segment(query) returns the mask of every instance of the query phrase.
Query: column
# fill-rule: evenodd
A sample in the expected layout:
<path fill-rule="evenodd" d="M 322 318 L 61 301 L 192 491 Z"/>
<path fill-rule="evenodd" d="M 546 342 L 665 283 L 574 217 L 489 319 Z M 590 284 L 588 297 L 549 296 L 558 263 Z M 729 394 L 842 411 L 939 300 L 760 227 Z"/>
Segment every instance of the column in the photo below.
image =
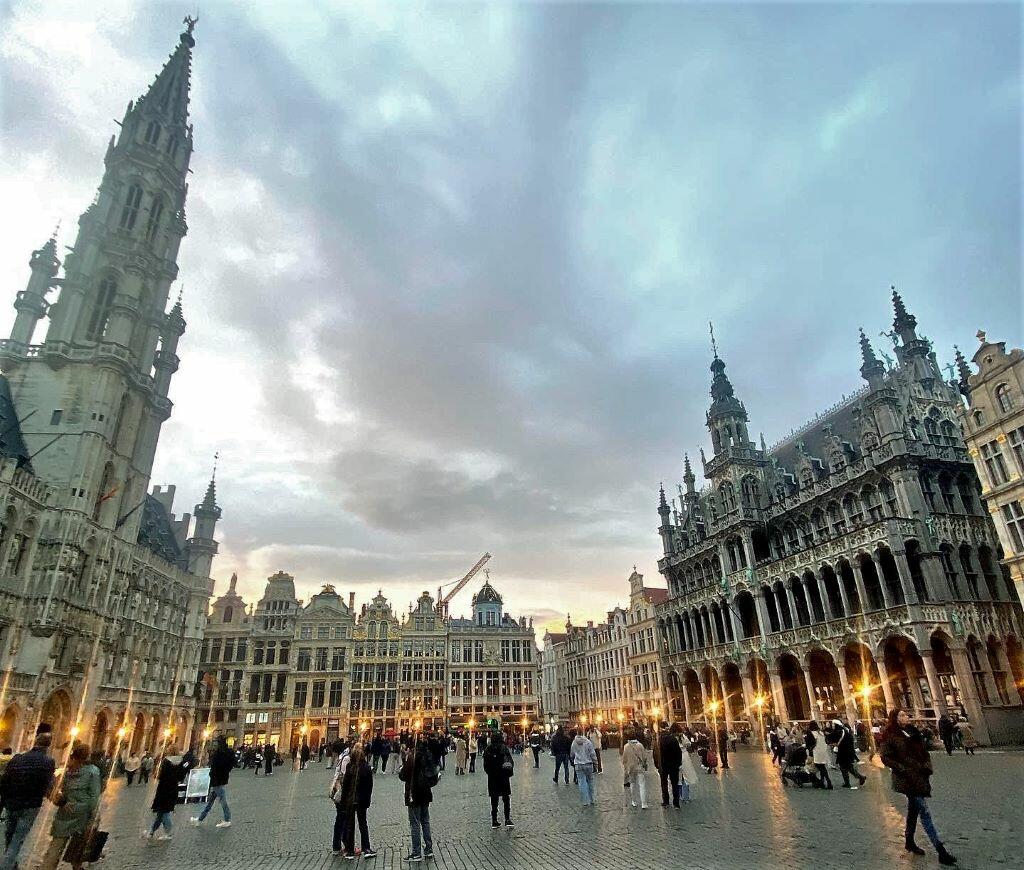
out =
<path fill-rule="evenodd" d="M 682 683 L 682 692 L 685 721 L 689 727 L 691 720 L 691 715 L 689 698 L 685 683 Z"/>
<path fill-rule="evenodd" d="M 872 551 L 871 557 L 878 579 L 883 599 L 884 607 L 888 609 L 893 606 L 893 603 L 890 592 L 887 587 L 882 566 L 877 551 Z"/>
<path fill-rule="evenodd" d="M 963 704 L 975 735 L 981 743 L 988 744 L 990 740 L 981 702 L 974 682 L 973 675 L 965 648 L 950 648 L 954 671 L 959 686 Z"/>
<path fill-rule="evenodd" d="M 742 627 L 738 624 L 736 614 L 732 602 L 724 601 L 723 605 L 728 615 L 729 623 L 733 637 L 733 641 L 736 642 L 743 637 Z"/>
<path fill-rule="evenodd" d="M 932 697 L 932 704 L 935 710 L 936 718 L 948 712 L 941 684 L 934 663 L 932 649 L 920 650 L 920 652 L 930 693 Z"/>
<path fill-rule="evenodd" d="M 803 665 L 802 669 L 809 701 L 808 712 L 809 710 L 809 718 L 813 719 L 817 719 L 820 714 L 816 701 L 816 696 L 813 683 L 810 672 L 810 665 Z"/>
<path fill-rule="evenodd" d="M 758 618 L 760 638 L 766 641 L 768 632 L 770 628 L 770 622 L 765 600 L 763 589 L 759 587 L 754 594 L 755 608 Z"/>
<path fill-rule="evenodd" d="M 734 720 L 731 704 L 723 682 L 722 686 L 723 692 L 722 704 L 724 713 L 725 722 L 727 730 L 732 731 Z"/>
<path fill-rule="evenodd" d="M 705 610 L 703 611 L 699 611 L 699 616 L 702 622 L 704 629 L 706 642 L 706 646 L 711 646 L 715 644 L 715 634 L 712 627 L 711 615 L 709 610 Z"/>
<path fill-rule="evenodd" d="M 843 609 L 844 616 L 849 617 L 852 615 L 851 607 L 843 578 L 840 572 L 836 572 L 835 574 Z"/>
<path fill-rule="evenodd" d="M 876 664 L 879 674 L 887 712 L 895 709 L 897 705 L 894 699 L 891 685 L 886 667 L 883 659 L 877 659 Z"/>
<path fill-rule="evenodd" d="M 896 564 L 904 594 L 905 599 L 908 604 L 916 604 L 920 602 L 914 586 L 910 567 L 905 550 L 893 550 L 894 559 Z"/>
<path fill-rule="evenodd" d="M 784 592 L 780 593 L 778 589 L 772 588 L 771 593 L 775 598 L 777 612 L 779 615 L 780 630 L 786 630 L 786 621 L 784 617 L 784 610 L 789 609 L 782 606 L 789 602 Z M 793 616 L 790 611 L 790 621 L 793 622 Z M 784 589 L 785 584 L 782 585 Z"/>
<path fill-rule="evenodd" d="M 769 676 L 774 705 L 777 717 L 784 722 L 789 722 L 790 718 L 788 709 L 786 705 L 781 679 L 778 674 L 772 671 Z"/>
<path fill-rule="evenodd" d="M 794 596 L 789 582 L 784 581 L 783 586 L 787 599 L 788 607 L 791 617 L 792 623 L 794 628 L 800 624 Z"/>
<path fill-rule="evenodd" d="M 707 706 L 707 694 L 704 680 L 700 679 L 699 683 L 701 698 L 701 716 L 706 723 L 707 721 L 707 716 L 706 712 Z"/>
<path fill-rule="evenodd" d="M 764 736 L 760 728 L 760 718 L 758 714 L 758 709 L 755 703 L 755 694 L 752 681 L 749 675 L 749 669 L 741 670 L 741 679 L 744 707 L 747 712 L 747 719 L 751 726 L 752 730 L 763 744 Z"/>
<path fill-rule="evenodd" d="M 830 599 L 819 569 L 819 572 L 814 574 L 815 581 L 822 604 L 824 616 L 827 620 L 831 620 L 835 618 Z"/>
<path fill-rule="evenodd" d="M 752 536 L 750 532 L 746 531 L 740 538 L 745 557 L 746 565 L 753 570 L 755 563 Z"/>
<path fill-rule="evenodd" d="M 846 716 L 850 728 L 856 732 L 857 713 L 857 709 L 851 689 L 847 672 L 844 663 L 837 663 L 836 665 L 843 694 L 843 698 Z"/>
<path fill-rule="evenodd" d="M 860 560 L 855 557 L 850 563 L 854 575 L 855 585 L 861 604 L 862 612 L 867 612 L 872 608 L 872 604 L 869 599 L 866 592 Z"/>

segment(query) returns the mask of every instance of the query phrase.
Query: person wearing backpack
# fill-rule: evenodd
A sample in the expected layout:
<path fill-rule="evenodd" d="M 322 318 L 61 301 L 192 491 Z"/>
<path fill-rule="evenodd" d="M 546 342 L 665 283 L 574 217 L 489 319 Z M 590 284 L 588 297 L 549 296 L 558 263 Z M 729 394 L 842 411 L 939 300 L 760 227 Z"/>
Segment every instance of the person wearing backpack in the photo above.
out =
<path fill-rule="evenodd" d="M 504 742 L 502 732 L 497 731 L 492 736 L 483 754 L 484 771 L 487 775 L 488 789 L 491 804 L 492 828 L 500 827 L 497 817 L 498 800 L 502 799 L 504 812 L 504 823 L 506 827 L 515 827 L 510 815 L 510 780 L 513 775 L 514 764 L 510 750 Z"/>
<path fill-rule="evenodd" d="M 404 800 L 407 807 L 412 845 L 410 854 L 404 860 L 411 862 L 421 862 L 424 857 L 433 858 L 432 841 L 429 813 L 429 806 L 432 800 L 432 788 L 438 783 L 439 775 L 430 747 L 425 741 L 417 740 L 414 748 L 410 751 L 398 776 L 404 783 Z M 421 833 L 424 847 L 421 852 Z"/>

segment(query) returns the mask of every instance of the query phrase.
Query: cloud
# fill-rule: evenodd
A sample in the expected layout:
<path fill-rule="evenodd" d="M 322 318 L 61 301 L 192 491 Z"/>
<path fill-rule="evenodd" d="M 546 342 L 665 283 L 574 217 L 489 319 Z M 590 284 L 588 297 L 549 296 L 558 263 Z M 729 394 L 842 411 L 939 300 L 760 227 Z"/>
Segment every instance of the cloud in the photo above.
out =
<path fill-rule="evenodd" d="M 683 452 L 707 443 L 708 321 L 713 319 L 730 375 L 758 430 L 772 441 L 859 385 L 856 326 L 876 332 L 888 325 L 887 287 L 897 282 L 942 357 L 953 342 L 968 342 L 962 323 L 1002 323 L 1008 342 L 1021 344 L 1019 18 L 1009 6 L 793 7 L 406 4 L 399 10 L 369 3 L 291 8 L 223 2 L 197 28 L 192 99 L 196 142 L 181 271 L 188 325 L 172 390 L 175 412 L 163 431 L 153 482 L 178 481 L 182 509 L 201 496 L 214 450 L 220 450 L 221 552 L 214 567 L 219 583 L 239 568 L 246 596 L 259 595 L 267 574 L 288 569 L 306 596 L 328 579 L 367 595 L 382 587 L 399 606 L 467 570 L 485 549 L 493 553 L 493 579 L 513 611 L 555 623 L 568 612 L 595 619 L 624 597 L 632 564 L 657 582 L 656 484 L 680 479 Z M 14 2 L 0 11 L 5 210 L 0 219 L 0 256 L 15 288 L 27 278 L 26 259 L 62 215 L 66 241 L 95 188 L 112 122 L 164 62 L 181 24 L 165 5 Z"/>

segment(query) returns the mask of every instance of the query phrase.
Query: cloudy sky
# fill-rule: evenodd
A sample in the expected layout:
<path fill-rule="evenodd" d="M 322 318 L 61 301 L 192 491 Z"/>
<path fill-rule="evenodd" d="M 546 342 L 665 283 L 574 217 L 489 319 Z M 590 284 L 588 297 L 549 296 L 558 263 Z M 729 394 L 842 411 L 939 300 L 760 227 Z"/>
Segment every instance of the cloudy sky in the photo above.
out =
<path fill-rule="evenodd" d="M 492 578 L 512 612 L 534 614 L 541 626 L 597 616 L 625 598 L 632 565 L 657 582 L 657 483 L 679 481 L 683 454 L 706 443 L 710 319 L 753 428 L 772 442 L 859 385 L 856 329 L 889 329 L 888 286 L 896 283 L 943 357 L 955 342 L 972 350 L 976 328 L 1021 345 L 1021 12 L 1016 4 L 808 5 L 498 5 L 236 2 L 206 0 L 201 7 L 192 79 L 196 149 L 181 270 L 188 324 L 153 483 L 178 483 L 180 511 L 201 497 L 215 450 L 220 450 L 221 553 L 214 566 L 220 590 L 233 570 L 251 597 L 278 568 L 295 574 L 302 595 L 329 581 L 363 599 L 382 587 L 403 610 L 418 592 L 463 574 L 485 550 L 492 552 Z M 1 190 L 0 265 L 10 299 L 28 278 L 27 258 L 61 218 L 64 245 L 99 182 L 105 145 L 128 100 L 140 94 L 175 45 L 186 7 L 179 3 L 0 2 Z M 15 312 L 4 305 L 0 329 L 6 335 Z"/>

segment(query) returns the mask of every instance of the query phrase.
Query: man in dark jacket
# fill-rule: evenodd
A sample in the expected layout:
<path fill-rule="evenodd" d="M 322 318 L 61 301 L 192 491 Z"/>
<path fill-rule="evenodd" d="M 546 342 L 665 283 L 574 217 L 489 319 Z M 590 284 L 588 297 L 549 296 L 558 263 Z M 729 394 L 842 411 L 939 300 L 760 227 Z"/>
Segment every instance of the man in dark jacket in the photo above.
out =
<path fill-rule="evenodd" d="M 560 770 L 563 764 L 565 768 L 565 781 L 568 785 L 569 773 L 569 757 L 571 745 L 571 741 L 564 731 L 562 726 L 558 725 L 551 741 L 551 751 L 555 758 L 556 765 L 553 780 L 557 784 Z"/>
<path fill-rule="evenodd" d="M 657 765 L 660 778 L 662 797 L 662 806 L 669 806 L 669 784 L 671 784 L 673 805 L 678 809 L 680 805 L 679 800 L 679 773 L 682 760 L 682 751 L 679 743 L 675 735 L 667 729 L 663 729 L 658 740 Z"/>
<path fill-rule="evenodd" d="M 231 771 L 235 766 L 235 754 L 227 745 L 226 740 L 222 737 L 217 739 L 217 744 L 209 759 L 210 775 L 210 789 L 206 805 L 200 815 L 191 819 L 192 823 L 197 826 L 202 823 L 211 811 L 215 801 L 219 799 L 221 803 L 224 821 L 217 823 L 216 827 L 221 828 L 231 827 L 231 815 L 226 796 L 226 789 Z"/>
<path fill-rule="evenodd" d="M 952 755 L 954 748 L 954 739 L 955 727 L 951 718 L 947 713 L 943 713 L 939 718 L 937 725 L 939 736 L 945 748 L 948 755 Z"/>
<path fill-rule="evenodd" d="M 28 751 L 14 756 L 7 765 L 0 780 L 0 800 L 7 813 L 5 832 L 5 850 L 0 870 L 12 870 L 17 864 L 18 855 L 24 842 L 31 830 L 45 796 L 49 793 L 54 781 L 55 761 L 47 754 L 52 738 L 52 728 L 44 723 L 38 727 L 33 747 Z"/>
<path fill-rule="evenodd" d="M 408 755 L 398 775 L 404 783 L 404 797 L 407 808 L 412 842 L 412 849 L 406 860 L 412 862 L 418 862 L 433 856 L 429 811 L 429 806 L 432 800 L 432 788 L 437 782 L 438 771 L 429 745 L 424 741 L 418 740 Z M 421 832 L 424 849 L 421 853 Z"/>
<path fill-rule="evenodd" d="M 510 812 L 510 780 L 513 774 L 514 764 L 511 754 L 500 731 L 496 731 L 492 736 L 483 755 L 484 770 L 487 776 L 491 810 L 492 828 L 499 827 L 497 814 L 499 798 L 503 803 L 505 827 L 514 827 Z"/>

